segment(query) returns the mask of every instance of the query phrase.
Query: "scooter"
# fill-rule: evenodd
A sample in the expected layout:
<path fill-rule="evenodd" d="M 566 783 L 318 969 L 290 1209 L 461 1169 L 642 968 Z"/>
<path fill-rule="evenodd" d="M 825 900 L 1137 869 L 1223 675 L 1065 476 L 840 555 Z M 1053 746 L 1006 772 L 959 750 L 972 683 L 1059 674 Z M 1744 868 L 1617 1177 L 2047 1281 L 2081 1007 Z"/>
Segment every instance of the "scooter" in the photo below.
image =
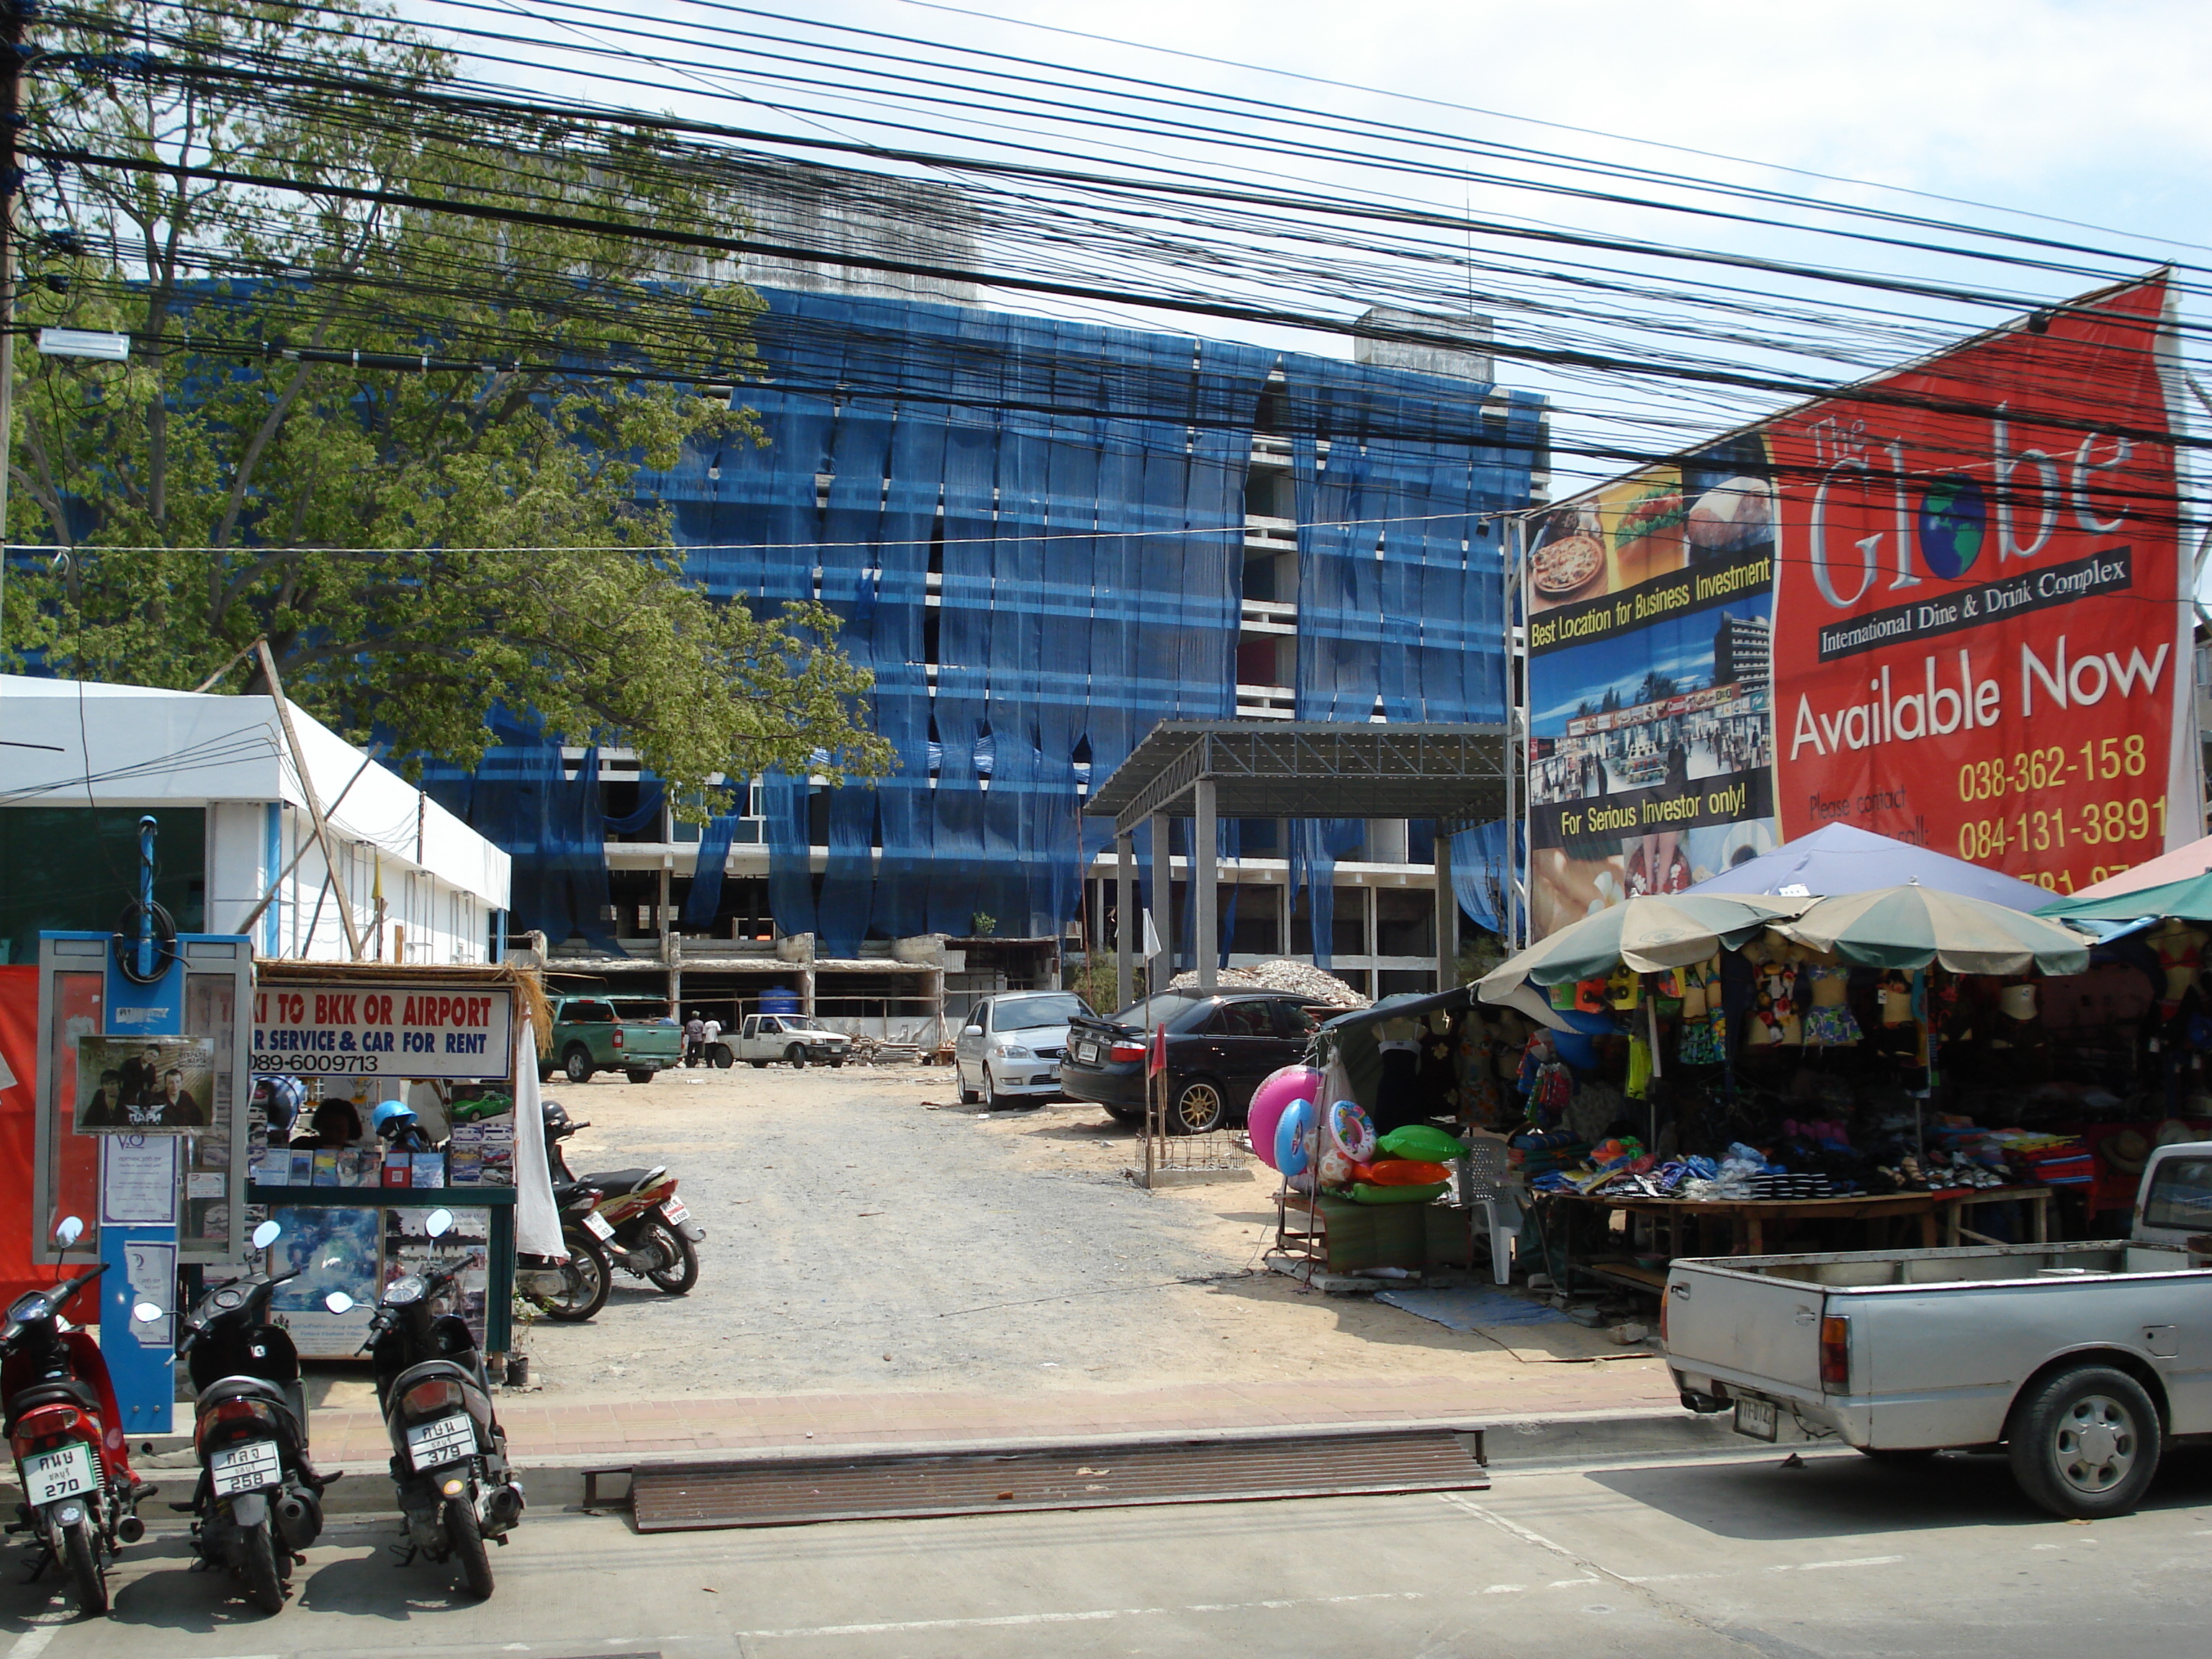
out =
<path fill-rule="evenodd" d="M 695 1244 L 707 1237 L 677 1194 L 678 1178 L 662 1166 L 574 1175 L 566 1163 L 562 1142 L 590 1122 L 572 1120 L 557 1101 L 544 1101 L 542 1109 L 550 1166 L 557 1182 L 599 1188 L 603 1195 L 596 1212 L 610 1231 L 599 1236 L 612 1264 L 668 1295 L 684 1295 L 696 1285 L 700 1268 Z"/>
<path fill-rule="evenodd" d="M 98 1346 L 89 1331 L 64 1328 L 63 1310 L 105 1271 L 105 1263 L 52 1287 L 24 1294 L 9 1307 L 0 1328 L 0 1391 L 5 1396 L 5 1427 L 25 1498 L 7 1532 L 33 1534 L 37 1577 L 50 1564 L 64 1565 L 82 1613 L 94 1617 L 109 1610 L 105 1557 L 145 1535 L 137 1505 L 157 1489 L 136 1481 L 128 1467 L 119 1409 Z M 70 1216 L 55 1230 L 55 1241 L 65 1249 L 83 1236 L 82 1222 Z"/>
<path fill-rule="evenodd" d="M 393 1452 L 391 1466 L 408 1538 L 405 1559 L 421 1553 L 437 1563 L 458 1559 L 468 1594 L 487 1599 L 495 1589 L 486 1541 L 502 1545 L 525 1509 L 524 1490 L 507 1460 L 505 1435 L 498 1424 L 483 1358 L 465 1322 L 454 1313 L 435 1310 L 476 1257 L 402 1275 L 383 1287 L 364 1349 L 372 1354 L 378 1395 Z M 426 1232 L 434 1240 L 453 1229 L 452 1212 L 440 1208 L 426 1218 Z M 332 1291 L 323 1304 L 333 1313 L 345 1313 L 356 1304 L 343 1291 Z"/>
<path fill-rule="evenodd" d="M 186 1316 L 177 1349 L 196 1391 L 194 1442 L 202 1470 L 191 1504 L 172 1506 L 193 1514 L 193 1546 L 205 1568 L 228 1570 L 244 1579 L 252 1601 L 268 1613 L 282 1611 L 292 1571 L 322 1530 L 322 1490 L 338 1476 L 319 1476 L 309 1459 L 308 1413 L 296 1350 L 288 1333 L 268 1318 L 273 1290 L 299 1275 L 252 1273 L 212 1287 Z M 265 1220 L 252 1235 L 255 1249 L 266 1250 L 282 1234 L 280 1224 Z M 167 1316 L 157 1304 L 141 1303 L 133 1310 L 136 1320 L 150 1324 Z"/>
<path fill-rule="evenodd" d="M 604 1307 L 611 1290 L 612 1269 L 605 1242 L 613 1237 L 613 1229 L 596 1213 L 604 1194 L 597 1188 L 578 1184 L 556 1184 L 552 1194 L 559 1214 L 567 1258 L 558 1265 L 517 1267 L 515 1291 L 558 1322 L 579 1322 L 591 1319 Z"/>

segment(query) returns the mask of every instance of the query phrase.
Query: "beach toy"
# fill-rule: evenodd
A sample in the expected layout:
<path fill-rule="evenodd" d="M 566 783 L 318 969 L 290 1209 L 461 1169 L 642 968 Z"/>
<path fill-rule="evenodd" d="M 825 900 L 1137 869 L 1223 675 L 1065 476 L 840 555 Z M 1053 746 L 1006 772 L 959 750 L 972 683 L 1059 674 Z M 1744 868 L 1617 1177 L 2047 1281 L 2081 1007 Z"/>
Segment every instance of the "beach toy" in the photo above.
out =
<path fill-rule="evenodd" d="M 1327 1144 L 1342 1152 L 1355 1163 L 1365 1162 L 1374 1155 L 1376 1144 L 1374 1131 L 1364 1113 L 1355 1102 L 1342 1099 L 1330 1105 L 1325 1116 L 1328 1135 Z"/>
<path fill-rule="evenodd" d="M 1420 1186 L 1378 1186 L 1365 1182 L 1356 1182 L 1348 1195 L 1352 1201 L 1364 1205 L 1420 1204 L 1430 1202 L 1446 1191 L 1448 1183 L 1435 1183 Z"/>
<path fill-rule="evenodd" d="M 1352 1172 L 1357 1181 L 1376 1186 L 1425 1186 L 1449 1182 L 1450 1171 L 1444 1165 L 1432 1162 L 1403 1159 L 1383 1159 L 1374 1163 L 1357 1165 Z"/>
<path fill-rule="evenodd" d="M 1319 1183 L 1324 1187 L 1339 1188 L 1348 1186 L 1354 1180 L 1357 1172 L 1364 1167 L 1355 1164 L 1340 1151 L 1331 1149 L 1322 1153 L 1317 1169 Z"/>
<path fill-rule="evenodd" d="M 1313 1068 L 1295 1065 L 1280 1068 L 1264 1078 L 1255 1090 L 1245 1119 L 1252 1151 L 1270 1168 L 1277 1167 L 1274 1157 L 1275 1132 L 1283 1114 L 1297 1101 L 1315 1099 L 1322 1085 L 1322 1074 Z"/>
<path fill-rule="evenodd" d="M 1446 1132 L 1429 1125 L 1417 1124 L 1401 1127 L 1378 1139 L 1376 1151 L 1383 1158 L 1449 1164 L 1468 1154 L 1469 1149 L 1464 1142 Z"/>
<path fill-rule="evenodd" d="M 1305 1174 L 1314 1161 L 1315 1113 L 1311 1101 L 1295 1101 L 1282 1115 L 1277 1127 L 1274 1142 L 1274 1167 L 1290 1177 Z"/>

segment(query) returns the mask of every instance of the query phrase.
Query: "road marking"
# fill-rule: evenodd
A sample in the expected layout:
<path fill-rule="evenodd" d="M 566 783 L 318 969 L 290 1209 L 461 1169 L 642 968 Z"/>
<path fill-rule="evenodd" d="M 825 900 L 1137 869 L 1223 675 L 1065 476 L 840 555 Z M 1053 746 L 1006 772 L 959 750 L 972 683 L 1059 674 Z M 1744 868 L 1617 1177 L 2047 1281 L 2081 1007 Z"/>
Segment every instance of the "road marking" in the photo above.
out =
<path fill-rule="evenodd" d="M 1801 1564 L 1793 1566 L 1779 1566 L 1771 1570 L 1778 1571 L 1808 1571 L 1889 1565 L 1902 1561 L 1905 1558 L 1901 1553 L 1874 1557 L 1850 1559 Z"/>
<path fill-rule="evenodd" d="M 1195 1604 L 1055 1612 L 744 1631 L 737 1634 L 750 1639 L 811 1638 L 963 1629 L 998 1628 L 1081 1622 L 1098 1622 L 1133 1617 L 1274 1610 L 1384 1601 L 1425 1600 L 1426 1592 L 1384 1592 L 1310 1598 L 1282 1598 L 1232 1603 Z"/>
<path fill-rule="evenodd" d="M 19 1636 L 9 1650 L 9 1659 L 37 1659 L 63 1626 L 60 1622 L 38 1625 Z"/>

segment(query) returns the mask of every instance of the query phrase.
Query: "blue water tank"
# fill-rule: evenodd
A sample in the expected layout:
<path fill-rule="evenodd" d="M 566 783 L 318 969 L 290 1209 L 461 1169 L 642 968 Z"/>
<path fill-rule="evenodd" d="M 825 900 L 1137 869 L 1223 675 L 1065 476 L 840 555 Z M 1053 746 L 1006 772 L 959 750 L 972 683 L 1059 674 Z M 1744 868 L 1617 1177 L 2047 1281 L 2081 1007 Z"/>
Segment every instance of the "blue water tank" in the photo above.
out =
<path fill-rule="evenodd" d="M 798 993 L 788 988 L 773 988 L 762 992 L 758 1000 L 758 1012 L 766 1014 L 795 1014 L 799 1012 L 800 1003 Z"/>

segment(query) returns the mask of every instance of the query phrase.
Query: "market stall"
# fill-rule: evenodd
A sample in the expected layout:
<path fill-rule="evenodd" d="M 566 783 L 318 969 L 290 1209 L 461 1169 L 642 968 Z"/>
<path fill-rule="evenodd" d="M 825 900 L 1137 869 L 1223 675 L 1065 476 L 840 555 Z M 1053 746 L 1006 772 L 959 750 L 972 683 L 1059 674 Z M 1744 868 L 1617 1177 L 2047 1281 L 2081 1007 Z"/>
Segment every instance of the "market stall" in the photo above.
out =
<path fill-rule="evenodd" d="M 1653 1291 L 1674 1255 L 2041 1239 L 2087 1216 L 2059 1210 L 2059 1194 L 2087 1194 L 2094 1165 L 2071 1119 L 2117 1079 L 2081 1079 L 2079 1053 L 2057 1074 L 2038 997 L 2055 990 L 2063 1001 L 2091 969 L 2089 939 L 2019 908 L 1936 886 L 1942 871 L 1926 866 L 1930 880 L 1820 898 L 1814 892 L 1704 892 L 1635 898 L 1559 931 L 1484 978 L 1479 994 L 1495 1006 L 1541 996 L 1554 1021 L 1528 1041 L 1512 1087 L 1520 1120 L 1509 1135 L 1515 1176 L 1532 1202 L 1528 1237 L 1553 1278 L 1571 1285 L 1577 1273 Z M 1809 861 L 1771 854 L 1802 890 Z"/>
<path fill-rule="evenodd" d="M 538 1195 L 551 1213 L 541 1139 L 517 1134 L 519 1092 L 534 1127 L 538 1034 L 550 1031 L 543 994 L 533 977 L 509 967 L 422 967 L 271 962 L 257 964 L 252 1058 L 257 1109 L 250 1121 L 248 1200 L 283 1226 L 277 1250 L 301 1275 L 277 1290 L 275 1304 L 304 1357 L 347 1358 L 358 1351 L 383 1284 L 435 1261 L 480 1257 L 461 1280 L 462 1314 L 485 1352 L 502 1354 L 510 1345 L 520 1204 Z M 427 1215 L 441 1207 L 453 1212 L 455 1226 L 434 1241 L 423 1228 Z M 350 1311 L 334 1315 L 323 1304 L 334 1290 L 354 1299 Z"/>

